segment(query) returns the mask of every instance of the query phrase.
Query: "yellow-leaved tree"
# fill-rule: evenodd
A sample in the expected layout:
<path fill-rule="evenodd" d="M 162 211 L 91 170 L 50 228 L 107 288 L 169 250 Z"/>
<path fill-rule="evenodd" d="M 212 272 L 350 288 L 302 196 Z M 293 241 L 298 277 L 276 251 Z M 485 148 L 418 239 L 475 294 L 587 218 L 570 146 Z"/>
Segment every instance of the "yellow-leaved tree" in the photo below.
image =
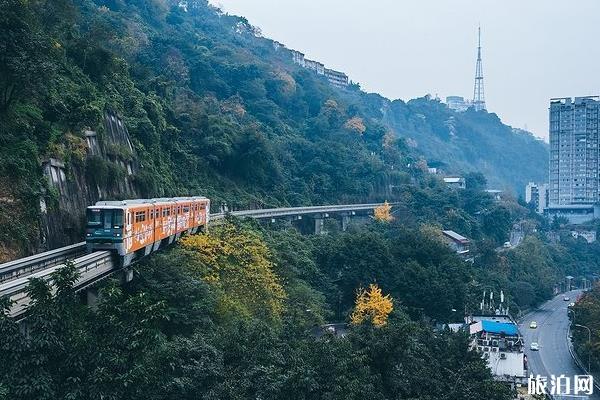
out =
<path fill-rule="evenodd" d="M 388 222 L 392 221 L 394 219 L 392 215 L 391 214 L 391 205 L 386 201 L 382 205 L 375 208 L 374 211 L 374 217 L 377 221 Z"/>
<path fill-rule="evenodd" d="M 357 134 L 361 135 L 366 131 L 366 127 L 362 119 L 363 118 L 357 117 L 355 116 L 346 121 L 344 125 L 344 128 L 351 132 L 357 133 Z"/>
<path fill-rule="evenodd" d="M 393 300 L 389 294 L 384 296 L 381 289 L 375 284 L 371 284 L 368 289 L 360 288 L 357 293 L 354 310 L 351 316 L 351 322 L 354 324 L 360 324 L 366 321 L 371 321 L 374 326 L 382 326 L 386 324 L 389 315 L 393 309 Z"/>
<path fill-rule="evenodd" d="M 283 311 L 286 295 L 279 278 L 275 273 L 271 255 L 266 245 L 260 236 L 250 229 L 236 226 L 228 221 L 207 233 L 185 237 L 181 242 L 184 248 L 191 251 L 195 262 L 191 262 L 188 267 L 192 273 L 205 281 L 214 288 L 218 294 L 218 313 L 226 319 L 229 313 L 244 317 L 257 317 L 273 321 L 279 320 Z"/>

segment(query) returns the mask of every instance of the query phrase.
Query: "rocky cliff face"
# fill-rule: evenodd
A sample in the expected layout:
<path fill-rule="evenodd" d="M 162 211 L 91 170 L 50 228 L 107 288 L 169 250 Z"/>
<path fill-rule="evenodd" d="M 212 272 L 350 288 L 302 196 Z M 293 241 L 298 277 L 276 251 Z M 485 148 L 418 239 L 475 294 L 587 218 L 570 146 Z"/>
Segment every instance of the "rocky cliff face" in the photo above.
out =
<path fill-rule="evenodd" d="M 99 200 L 140 197 L 133 177 L 139 166 L 136 160 L 136 155 L 123 120 L 115 112 L 107 111 L 104 117 L 103 129 L 99 131 L 85 130 L 81 136 L 81 146 L 85 152 L 83 160 L 66 163 L 61 159 L 49 158 L 42 163 L 43 172 L 48 182 L 50 196 L 43 196 L 40 201 L 41 229 L 41 249 L 51 249 L 83 240 L 85 221 L 85 208 Z M 50 204 L 43 198 L 50 198 Z"/>

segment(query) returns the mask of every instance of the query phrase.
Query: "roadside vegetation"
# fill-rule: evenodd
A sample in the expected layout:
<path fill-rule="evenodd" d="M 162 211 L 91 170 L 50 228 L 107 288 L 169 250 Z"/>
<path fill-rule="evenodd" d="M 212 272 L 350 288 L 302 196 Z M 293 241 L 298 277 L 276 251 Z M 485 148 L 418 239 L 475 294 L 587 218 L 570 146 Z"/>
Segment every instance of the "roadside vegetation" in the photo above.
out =
<path fill-rule="evenodd" d="M 585 293 L 570 309 L 569 316 L 571 320 L 571 334 L 573 338 L 574 348 L 585 368 L 588 368 L 588 357 L 590 362 L 591 372 L 595 375 L 600 369 L 600 286 L 594 286 L 591 291 Z"/>

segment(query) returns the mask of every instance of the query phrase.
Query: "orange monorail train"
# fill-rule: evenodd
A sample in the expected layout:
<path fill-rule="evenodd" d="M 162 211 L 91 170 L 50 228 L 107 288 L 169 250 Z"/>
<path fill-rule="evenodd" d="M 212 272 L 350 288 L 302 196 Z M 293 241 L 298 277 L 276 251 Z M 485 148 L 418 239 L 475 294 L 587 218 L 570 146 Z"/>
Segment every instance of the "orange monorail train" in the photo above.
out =
<path fill-rule="evenodd" d="M 113 250 L 121 259 L 123 267 L 129 265 L 134 259 L 147 255 L 163 246 L 175 242 L 182 234 L 192 234 L 205 229 L 208 223 L 210 208 L 210 200 L 204 197 L 180 197 L 176 198 L 165 198 L 111 201 L 99 201 L 93 206 L 87 207 L 86 241 L 88 252 L 99 250 Z"/>

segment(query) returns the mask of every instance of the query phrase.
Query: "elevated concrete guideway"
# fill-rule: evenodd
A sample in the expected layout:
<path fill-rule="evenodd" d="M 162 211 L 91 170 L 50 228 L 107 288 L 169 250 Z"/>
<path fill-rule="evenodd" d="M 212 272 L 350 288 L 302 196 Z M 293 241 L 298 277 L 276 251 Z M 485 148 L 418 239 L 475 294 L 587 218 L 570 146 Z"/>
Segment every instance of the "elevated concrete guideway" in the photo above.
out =
<path fill-rule="evenodd" d="M 227 213 L 218 213 L 210 215 L 210 219 L 215 220 L 222 219 L 228 214 L 240 217 L 246 217 L 258 219 L 279 218 L 289 216 L 296 216 L 322 214 L 333 214 L 359 212 L 371 212 L 376 208 L 384 204 L 382 203 L 373 203 L 369 204 L 332 205 L 324 206 L 295 207 L 283 208 L 262 209 L 252 210 L 234 211 Z M 391 206 L 397 203 L 390 203 Z"/>
<path fill-rule="evenodd" d="M 110 251 L 100 251 L 85 255 L 85 241 L 76 244 L 27 257 L 0 265 L 0 297 L 10 297 L 13 302 L 11 313 L 12 317 L 19 317 L 24 313 L 30 301 L 26 292 L 29 278 L 40 278 L 50 281 L 52 273 L 64 265 L 67 260 L 72 260 L 79 272 L 80 276 L 76 284 L 76 289 L 81 290 L 87 288 L 107 276 L 121 269 Z M 223 220 L 227 215 L 231 215 L 242 218 L 265 219 L 301 219 L 305 216 L 314 219 L 315 234 L 323 233 L 323 219 L 336 217 L 341 218 L 343 231 L 345 229 L 351 216 L 368 215 L 384 203 L 372 203 L 368 204 L 331 205 L 323 206 L 295 207 L 234 211 L 226 213 L 210 214 L 209 224 Z M 131 270 L 123 270 L 126 281 L 131 278 Z"/>
<path fill-rule="evenodd" d="M 210 216 L 210 220 L 215 221 L 221 220 L 228 215 L 244 218 L 250 218 L 262 220 L 270 219 L 273 220 L 285 218 L 288 219 L 301 219 L 304 217 L 311 218 L 314 222 L 314 233 L 319 234 L 323 233 L 324 219 L 331 218 L 338 218 L 341 220 L 342 230 L 345 231 L 351 217 L 355 216 L 372 214 L 374 209 L 384 204 L 382 203 L 371 203 L 369 204 L 357 204 L 295 207 L 264 209 L 246 210 L 212 214 Z M 398 203 L 389 203 L 390 207 Z"/>

